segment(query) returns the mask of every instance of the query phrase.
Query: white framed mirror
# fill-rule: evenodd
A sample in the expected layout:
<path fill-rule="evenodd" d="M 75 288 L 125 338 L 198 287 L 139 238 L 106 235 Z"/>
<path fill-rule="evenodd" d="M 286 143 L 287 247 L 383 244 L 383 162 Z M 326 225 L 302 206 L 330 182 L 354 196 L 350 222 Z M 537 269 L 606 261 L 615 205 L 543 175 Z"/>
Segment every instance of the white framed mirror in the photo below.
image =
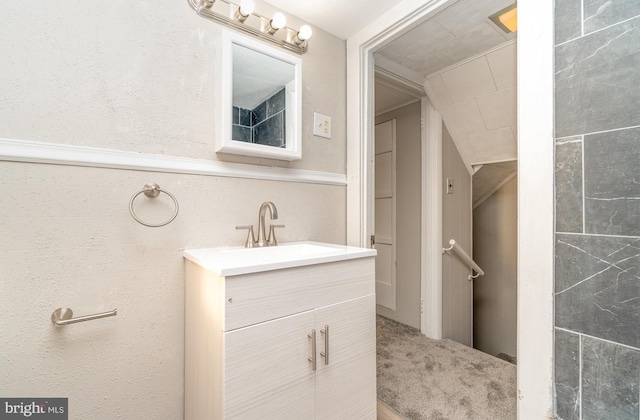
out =
<path fill-rule="evenodd" d="M 292 161 L 301 158 L 301 88 L 302 60 L 284 51 L 230 31 L 224 31 L 222 38 L 221 102 L 219 123 L 220 129 L 216 151 L 220 152 Z"/>

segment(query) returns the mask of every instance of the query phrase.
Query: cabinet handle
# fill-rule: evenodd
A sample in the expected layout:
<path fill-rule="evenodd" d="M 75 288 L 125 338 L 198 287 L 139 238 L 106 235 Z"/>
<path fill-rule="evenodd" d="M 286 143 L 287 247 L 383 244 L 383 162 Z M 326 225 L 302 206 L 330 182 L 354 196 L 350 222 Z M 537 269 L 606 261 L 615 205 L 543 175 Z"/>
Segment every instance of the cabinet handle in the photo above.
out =
<path fill-rule="evenodd" d="M 325 351 L 320 353 L 321 357 L 325 357 L 324 358 L 325 365 L 329 365 L 329 326 L 325 324 L 324 330 L 319 331 L 324 335 L 324 343 L 325 347 Z"/>
<path fill-rule="evenodd" d="M 316 331 L 314 328 L 311 333 L 312 334 L 308 334 L 308 336 L 311 340 L 312 349 L 312 353 L 311 357 L 308 358 L 308 361 L 311 362 L 313 371 L 316 371 L 317 367 L 316 356 Z"/>

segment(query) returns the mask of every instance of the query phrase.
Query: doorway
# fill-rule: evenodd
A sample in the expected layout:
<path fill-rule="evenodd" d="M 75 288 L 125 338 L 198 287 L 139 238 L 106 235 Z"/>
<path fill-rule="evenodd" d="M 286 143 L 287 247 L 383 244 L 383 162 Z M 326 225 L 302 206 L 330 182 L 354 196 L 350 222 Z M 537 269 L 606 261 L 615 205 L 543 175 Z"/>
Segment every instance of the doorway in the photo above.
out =
<path fill-rule="evenodd" d="M 424 125 L 424 160 L 416 164 L 425 166 L 424 178 L 417 169 L 412 179 L 406 179 L 397 185 L 424 184 L 423 188 L 398 200 L 398 206 L 403 206 L 411 197 L 426 196 L 423 204 L 433 211 L 429 222 L 423 228 L 424 234 L 435 239 L 423 265 L 432 268 L 421 280 L 434 282 L 430 295 L 428 283 L 419 286 L 426 291 L 415 307 L 433 312 L 430 322 L 420 323 L 402 319 L 403 304 L 390 318 L 411 325 L 421 325 L 423 333 L 432 338 L 449 338 L 469 346 L 473 346 L 473 285 L 467 278 L 472 269 L 453 253 L 436 253 L 452 240 L 467 254 L 472 256 L 472 231 L 471 188 L 472 178 L 478 163 L 516 158 L 516 34 L 497 27 L 488 17 L 498 8 L 509 4 L 512 0 L 493 0 L 480 5 L 469 0 L 463 0 L 453 3 L 374 52 L 376 75 L 375 105 L 376 125 L 386 119 L 403 117 L 408 111 L 401 95 L 414 83 L 428 99 L 427 107 L 432 106 L 430 112 L 416 116 L 414 126 Z M 384 113 L 382 104 L 387 106 L 394 99 L 401 104 L 395 110 Z M 419 247 L 420 243 L 398 254 L 399 258 Z M 420 142 L 414 141 L 418 146 L 411 156 L 421 155 Z M 398 285 L 407 281 L 398 273 Z M 398 136 L 398 145 L 404 145 L 407 141 Z M 412 223 L 416 233 L 421 220 Z M 480 177 L 474 185 L 484 183 L 486 178 Z M 417 253 L 413 260 L 419 261 L 423 255 Z M 399 245 L 407 235 L 399 235 Z M 394 76 L 395 85 L 387 82 Z M 406 217 L 398 217 L 398 223 L 404 221 Z M 438 314 L 432 309 L 442 307 Z M 420 289 L 416 288 L 414 295 L 420 294 Z M 389 92 L 398 85 L 397 92 Z"/>
<path fill-rule="evenodd" d="M 522 418 L 538 418 L 549 415 L 551 411 L 552 358 L 553 200 L 553 47 L 553 3 L 548 1 L 519 5 L 518 98 L 519 119 L 518 152 L 518 184 L 519 188 L 518 209 L 518 345 L 518 387 L 519 391 L 518 408 Z M 348 226 L 347 239 L 350 244 L 366 246 L 373 228 L 372 209 L 373 205 L 368 192 L 372 190 L 373 173 L 371 167 L 373 123 L 373 53 L 401 34 L 456 2 L 443 0 L 420 2 L 404 1 L 394 8 L 375 24 L 365 28 L 348 40 L 348 114 L 356 123 L 348 126 L 348 191 L 347 198 Z M 429 283 L 422 290 L 424 306 L 422 322 L 430 325 L 433 310 L 437 313 L 437 303 L 428 299 L 438 296 L 437 284 Z M 436 242 L 428 240 L 422 251 L 432 255 L 441 248 L 440 237 Z M 436 129 L 426 118 L 423 130 Z M 427 270 L 436 272 L 432 278 L 437 278 L 437 266 L 432 264 Z M 438 211 L 427 207 L 427 215 Z M 434 183 L 427 188 L 439 188 Z"/>

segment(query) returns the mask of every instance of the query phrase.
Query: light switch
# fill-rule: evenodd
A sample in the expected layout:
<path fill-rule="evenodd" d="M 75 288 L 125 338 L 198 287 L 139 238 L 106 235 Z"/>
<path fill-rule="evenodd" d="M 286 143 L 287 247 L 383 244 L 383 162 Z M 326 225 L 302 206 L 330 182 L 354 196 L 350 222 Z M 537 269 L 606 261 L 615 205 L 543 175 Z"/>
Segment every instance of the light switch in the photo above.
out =
<path fill-rule="evenodd" d="M 314 124 L 313 135 L 331 139 L 331 117 L 330 117 L 314 112 Z"/>
<path fill-rule="evenodd" d="M 446 187 L 447 194 L 453 194 L 454 182 L 453 178 L 447 178 L 447 182 Z"/>

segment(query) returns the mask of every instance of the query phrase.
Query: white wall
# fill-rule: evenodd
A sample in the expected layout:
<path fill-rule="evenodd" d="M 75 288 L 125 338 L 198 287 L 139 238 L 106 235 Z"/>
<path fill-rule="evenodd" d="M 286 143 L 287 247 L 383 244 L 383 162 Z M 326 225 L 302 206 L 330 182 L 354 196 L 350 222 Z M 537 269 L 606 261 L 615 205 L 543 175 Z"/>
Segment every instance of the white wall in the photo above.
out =
<path fill-rule="evenodd" d="M 442 144 L 442 177 L 443 181 L 442 238 L 442 244 L 448 246 L 449 240 L 454 239 L 472 258 L 472 238 L 471 177 L 444 123 L 443 125 Z M 443 337 L 472 347 L 472 301 L 473 297 L 472 283 L 467 279 L 471 269 L 453 252 L 449 252 L 442 255 L 442 333 Z M 447 178 L 453 178 L 453 194 L 447 194 L 446 182 Z"/>
<path fill-rule="evenodd" d="M 376 124 L 396 118 L 396 225 L 396 257 L 397 261 L 396 270 L 396 311 L 378 305 L 376 313 L 416 328 L 420 329 L 420 268 L 421 184 L 421 135 L 420 131 L 421 109 L 420 102 L 416 102 L 386 113 L 376 117 Z"/>
<path fill-rule="evenodd" d="M 493 356 L 503 353 L 516 356 L 517 328 L 517 180 L 513 178 L 475 209 L 473 213 L 473 241 L 474 259 L 486 273 L 474 281 L 473 295 L 474 301 L 474 347 Z"/>
<path fill-rule="evenodd" d="M 0 256 L 0 331 L 0 395 L 7 397 L 44 396 L 69 398 L 70 419 L 101 418 L 150 418 L 174 420 L 183 417 L 184 283 L 182 249 L 243 244 L 246 233 L 233 230 L 236 225 L 256 223 L 259 204 L 266 199 L 276 203 L 284 229 L 279 230 L 279 241 L 310 240 L 344 243 L 346 239 L 346 187 L 339 186 L 4 161 L 0 163 L 0 230 L 3 234 Z M 141 0 L 88 5 L 78 1 L 53 1 L 26 4 L 15 0 L 1 5 L 0 46 L 4 58 L 0 71 L 0 138 L 72 144 L 203 159 L 220 159 L 345 174 L 345 42 L 316 29 L 308 53 L 303 56 L 303 160 L 291 164 L 259 159 L 216 156 L 213 150 L 215 128 L 210 122 L 217 109 L 213 87 L 217 25 L 201 18 L 182 1 L 157 4 Z M 166 227 L 151 229 L 136 223 L 128 213 L 128 200 L 150 180 L 173 193 L 181 204 L 177 219 Z M 70 306 L 78 316 L 118 308 L 118 316 L 55 329 L 50 320 L 51 312 L 59 306 Z M 140 196 L 140 215 L 158 220 L 170 215 L 171 205 L 163 196 L 153 201 Z M 310 133 L 313 110 L 333 117 L 333 140 L 312 137 Z M 258 1 L 257 10 L 268 14 L 270 6 Z M 295 17 L 287 16 L 292 25 L 297 25 Z"/>

